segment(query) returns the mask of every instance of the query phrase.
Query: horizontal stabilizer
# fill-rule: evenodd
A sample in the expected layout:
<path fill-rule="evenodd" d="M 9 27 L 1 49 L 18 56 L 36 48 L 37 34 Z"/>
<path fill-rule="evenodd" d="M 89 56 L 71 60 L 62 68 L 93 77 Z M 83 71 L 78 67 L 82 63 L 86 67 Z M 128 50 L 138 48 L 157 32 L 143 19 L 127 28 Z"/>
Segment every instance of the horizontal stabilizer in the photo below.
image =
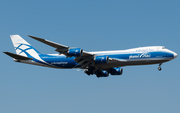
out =
<path fill-rule="evenodd" d="M 19 60 L 32 60 L 33 58 L 26 57 L 21 55 L 19 55 L 12 53 L 8 52 L 4 52 L 4 53 L 13 58 Z"/>

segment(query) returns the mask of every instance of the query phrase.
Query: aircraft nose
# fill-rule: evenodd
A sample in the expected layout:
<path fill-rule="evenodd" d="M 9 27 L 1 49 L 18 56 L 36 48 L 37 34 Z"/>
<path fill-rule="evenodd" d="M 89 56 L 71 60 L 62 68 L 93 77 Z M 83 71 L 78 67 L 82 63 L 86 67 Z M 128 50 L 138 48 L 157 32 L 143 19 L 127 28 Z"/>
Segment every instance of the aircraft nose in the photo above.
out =
<path fill-rule="evenodd" d="M 175 59 L 178 55 L 178 54 L 174 52 L 174 57 Z"/>

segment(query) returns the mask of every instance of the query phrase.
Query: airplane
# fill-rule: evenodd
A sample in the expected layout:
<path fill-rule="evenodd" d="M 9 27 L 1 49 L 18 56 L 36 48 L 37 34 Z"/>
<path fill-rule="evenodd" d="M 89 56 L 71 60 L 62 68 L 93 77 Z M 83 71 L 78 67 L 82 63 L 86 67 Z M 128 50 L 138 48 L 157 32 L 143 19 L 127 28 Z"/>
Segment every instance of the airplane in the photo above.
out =
<path fill-rule="evenodd" d="M 91 75 L 95 74 L 98 78 L 101 77 L 107 77 L 110 75 L 108 74 L 115 75 L 122 75 L 124 65 L 125 66 L 140 65 L 159 64 L 158 70 L 161 71 L 161 67 L 162 63 L 169 61 L 177 57 L 177 53 L 167 49 L 166 47 L 162 46 L 155 46 L 141 47 L 124 50 L 105 51 L 89 52 L 84 51 L 82 48 L 70 47 L 60 44 L 41 38 L 40 38 L 33 36 L 27 35 L 30 37 L 36 40 L 55 48 L 55 50 L 60 54 L 42 54 L 34 48 L 20 36 L 18 35 L 10 35 L 12 41 L 15 48 L 16 54 L 8 52 L 4 52 L 4 53 L 13 58 L 14 61 L 17 62 L 30 64 L 48 67 L 54 68 L 65 69 L 81 68 L 87 75 Z"/>

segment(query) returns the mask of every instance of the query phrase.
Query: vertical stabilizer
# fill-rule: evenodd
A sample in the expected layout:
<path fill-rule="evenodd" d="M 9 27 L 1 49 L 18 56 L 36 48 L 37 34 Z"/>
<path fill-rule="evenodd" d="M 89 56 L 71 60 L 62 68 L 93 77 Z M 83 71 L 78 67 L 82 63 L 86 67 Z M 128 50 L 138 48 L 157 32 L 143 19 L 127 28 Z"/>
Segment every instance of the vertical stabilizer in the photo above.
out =
<path fill-rule="evenodd" d="M 39 56 L 40 53 L 35 49 L 27 42 L 21 37 L 18 35 L 10 35 L 12 41 L 15 48 L 16 53 L 19 55 L 20 55 L 31 58 L 38 56 Z"/>

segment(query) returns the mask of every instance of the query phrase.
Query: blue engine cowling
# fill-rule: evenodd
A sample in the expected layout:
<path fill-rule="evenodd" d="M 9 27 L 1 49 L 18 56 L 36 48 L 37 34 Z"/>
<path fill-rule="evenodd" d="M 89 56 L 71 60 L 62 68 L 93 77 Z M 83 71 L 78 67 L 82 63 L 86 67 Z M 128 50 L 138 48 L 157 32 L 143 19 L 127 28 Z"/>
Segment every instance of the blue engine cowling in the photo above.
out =
<path fill-rule="evenodd" d="M 123 71 L 123 69 L 119 67 L 117 68 L 111 68 L 109 71 L 110 74 L 113 75 L 121 75 Z"/>
<path fill-rule="evenodd" d="M 99 79 L 99 77 L 108 77 L 109 75 L 110 74 L 106 71 L 101 70 L 103 71 L 98 71 L 97 70 L 96 75 Z"/>
<path fill-rule="evenodd" d="M 72 48 L 74 49 L 69 49 L 68 54 L 70 56 L 82 56 L 83 54 L 83 50 L 80 48 Z"/>
<path fill-rule="evenodd" d="M 109 61 L 109 57 L 107 56 L 95 56 L 95 58 L 94 59 L 96 64 L 103 63 L 108 63 Z"/>

